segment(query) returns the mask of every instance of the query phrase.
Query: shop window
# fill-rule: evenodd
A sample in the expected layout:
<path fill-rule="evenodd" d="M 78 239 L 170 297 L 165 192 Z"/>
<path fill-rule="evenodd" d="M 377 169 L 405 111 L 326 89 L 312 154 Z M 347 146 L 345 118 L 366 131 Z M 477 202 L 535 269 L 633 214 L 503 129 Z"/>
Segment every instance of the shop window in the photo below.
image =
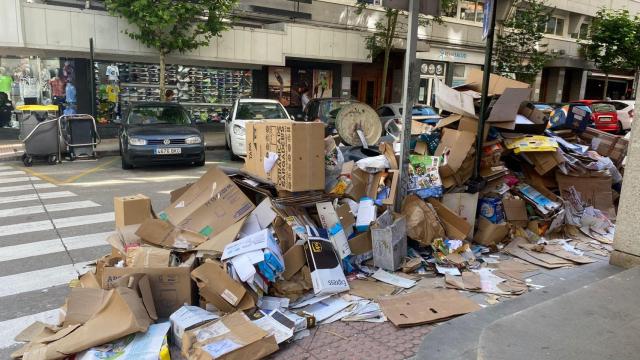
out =
<path fill-rule="evenodd" d="M 166 66 L 165 87 L 173 93 L 173 101 L 178 102 L 183 105 L 189 114 L 191 119 L 200 122 L 219 122 L 227 116 L 228 110 L 236 99 L 242 97 L 252 96 L 252 75 L 250 70 L 224 69 L 172 64 Z M 94 74 L 96 82 L 97 121 L 101 123 L 107 123 L 119 117 L 122 118 L 130 103 L 137 102 L 159 101 L 161 97 L 159 85 L 159 64 L 106 62 L 96 61 L 94 65 Z"/>
<path fill-rule="evenodd" d="M 453 77 L 465 78 L 465 69 L 466 68 L 464 64 L 454 64 L 453 69 Z"/>
<path fill-rule="evenodd" d="M 564 20 L 565 19 L 554 16 L 550 17 L 546 24 L 544 33 L 549 34 L 560 36 L 563 36 L 564 32 Z"/>
<path fill-rule="evenodd" d="M 482 22 L 484 5 L 484 0 L 464 0 L 460 2 L 460 19 L 469 21 Z"/>

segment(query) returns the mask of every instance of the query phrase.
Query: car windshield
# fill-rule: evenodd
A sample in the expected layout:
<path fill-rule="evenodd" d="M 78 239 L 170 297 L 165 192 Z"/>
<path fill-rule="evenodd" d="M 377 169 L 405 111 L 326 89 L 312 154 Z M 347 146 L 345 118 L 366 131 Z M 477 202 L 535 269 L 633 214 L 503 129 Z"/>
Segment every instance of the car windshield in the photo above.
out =
<path fill-rule="evenodd" d="M 289 119 L 283 107 L 278 103 L 269 103 L 247 102 L 245 103 L 239 103 L 235 118 L 237 120 L 252 120 L 275 119 Z"/>
<path fill-rule="evenodd" d="M 592 106 L 593 112 L 615 112 L 616 110 L 614 105 L 607 103 L 593 103 Z"/>
<path fill-rule="evenodd" d="M 319 116 L 322 121 L 326 123 L 328 122 L 329 118 L 336 118 L 339 111 L 345 106 L 355 102 L 350 100 L 343 100 L 338 99 L 334 100 L 320 101 L 319 104 Z"/>
<path fill-rule="evenodd" d="M 427 116 L 438 115 L 435 109 L 432 108 L 427 106 L 414 106 L 412 110 L 412 116 Z M 403 108 L 399 108 L 399 112 L 402 116 L 403 110 Z"/>
<path fill-rule="evenodd" d="M 187 114 L 183 108 L 175 106 L 146 106 L 142 107 L 133 107 L 128 118 L 128 124 L 133 125 L 152 125 L 157 124 L 180 125 L 189 125 L 191 122 Z"/>

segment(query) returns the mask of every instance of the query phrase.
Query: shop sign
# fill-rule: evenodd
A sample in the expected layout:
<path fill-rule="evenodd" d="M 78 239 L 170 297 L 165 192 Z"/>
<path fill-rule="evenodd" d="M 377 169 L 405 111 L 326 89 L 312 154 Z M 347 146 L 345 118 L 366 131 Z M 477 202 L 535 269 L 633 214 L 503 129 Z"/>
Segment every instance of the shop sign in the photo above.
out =
<path fill-rule="evenodd" d="M 467 60 L 468 54 L 465 52 L 453 50 L 440 49 L 439 59 L 444 60 L 462 61 Z"/>

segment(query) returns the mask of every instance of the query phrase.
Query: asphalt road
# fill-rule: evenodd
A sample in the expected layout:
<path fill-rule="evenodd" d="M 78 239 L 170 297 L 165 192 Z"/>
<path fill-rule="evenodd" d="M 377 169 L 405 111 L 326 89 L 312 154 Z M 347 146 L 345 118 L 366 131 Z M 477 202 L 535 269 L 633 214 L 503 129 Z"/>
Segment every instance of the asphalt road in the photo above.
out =
<path fill-rule="evenodd" d="M 170 166 L 122 170 L 119 157 L 107 157 L 92 161 L 65 162 L 55 166 L 37 164 L 27 169 L 19 162 L 0 162 L 0 359 L 8 359 L 11 352 L 20 347 L 13 340 L 16 334 L 35 320 L 47 322 L 56 322 L 59 308 L 63 303 L 69 288 L 69 282 L 88 269 L 86 265 L 111 251 L 104 241 L 106 235 L 114 229 L 113 197 L 142 193 L 150 197 L 155 210 L 161 210 L 169 204 L 169 192 L 197 179 L 211 166 L 218 165 L 241 167 L 242 162 L 230 162 L 227 151 L 208 151 L 206 167 Z"/>

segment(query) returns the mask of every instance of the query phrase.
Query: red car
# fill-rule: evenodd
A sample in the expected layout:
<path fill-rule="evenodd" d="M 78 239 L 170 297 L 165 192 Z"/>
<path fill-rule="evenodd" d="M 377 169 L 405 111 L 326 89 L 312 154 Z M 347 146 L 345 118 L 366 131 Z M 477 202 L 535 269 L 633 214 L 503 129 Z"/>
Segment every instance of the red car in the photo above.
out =
<path fill-rule="evenodd" d="M 592 117 L 593 123 L 596 129 L 607 132 L 616 133 L 622 131 L 620 121 L 619 123 L 616 107 L 612 102 L 597 100 L 579 100 L 574 103 L 580 103 L 589 106 L 592 111 Z"/>

